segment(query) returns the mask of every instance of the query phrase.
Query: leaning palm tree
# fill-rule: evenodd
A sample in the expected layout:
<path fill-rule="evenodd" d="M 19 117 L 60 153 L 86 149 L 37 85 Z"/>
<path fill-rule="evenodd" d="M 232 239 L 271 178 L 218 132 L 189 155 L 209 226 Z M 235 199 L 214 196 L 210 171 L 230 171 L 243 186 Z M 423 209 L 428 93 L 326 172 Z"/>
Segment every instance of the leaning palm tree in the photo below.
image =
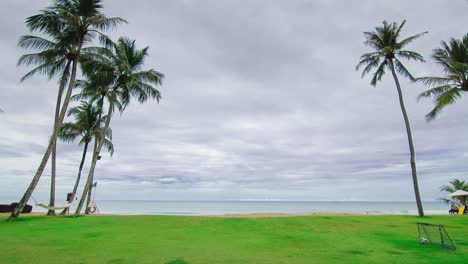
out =
<path fill-rule="evenodd" d="M 100 140 L 103 139 L 103 143 L 106 148 L 112 155 L 114 150 L 113 145 L 111 141 L 112 137 L 112 132 L 110 128 L 106 131 L 106 136 L 103 138 L 102 131 L 103 118 L 99 118 L 101 111 L 99 107 L 89 102 L 84 101 L 78 106 L 70 109 L 68 115 L 73 115 L 75 120 L 74 122 L 63 123 L 60 131 L 59 138 L 66 142 L 72 142 L 79 138 L 79 145 L 84 144 L 83 152 L 79 168 L 74 187 L 71 193 L 70 202 L 74 199 L 80 181 L 82 169 L 85 161 L 89 143 L 94 139 Z M 68 207 L 61 212 L 61 214 L 66 214 Z"/>
<path fill-rule="evenodd" d="M 54 129 L 50 138 L 49 144 L 37 170 L 29 186 L 25 192 L 17 207 L 15 207 L 7 221 L 11 221 L 17 218 L 31 196 L 39 180 L 51 154 L 54 148 L 59 129 L 66 113 L 76 78 L 78 64 L 82 48 L 85 43 L 93 40 L 96 34 L 102 35 L 101 31 L 111 29 L 124 22 L 122 18 L 108 18 L 101 13 L 102 5 L 102 0 L 54 0 L 51 6 L 43 10 L 37 15 L 29 17 L 25 22 L 30 31 L 37 31 L 47 35 L 51 28 L 58 28 L 60 32 L 68 32 L 74 36 L 75 41 L 71 43 L 75 48 L 70 57 L 72 59 L 71 66 L 71 71 L 68 76 L 68 85 L 58 117 L 55 121 Z"/>
<path fill-rule="evenodd" d="M 53 130 L 58 123 L 63 93 L 66 84 L 70 73 L 70 66 L 72 62 L 75 51 L 74 43 L 76 43 L 75 35 L 71 32 L 62 30 L 63 25 L 50 22 L 51 24 L 46 29 L 49 39 L 42 37 L 31 35 L 24 35 L 19 39 L 18 46 L 28 49 L 32 48 L 40 51 L 36 53 L 22 55 L 18 61 L 18 66 L 22 65 L 26 66 L 37 65 L 20 79 L 23 81 L 37 74 L 44 73 L 51 79 L 60 73 L 60 78 L 55 111 L 54 123 Z M 56 139 L 53 139 L 52 145 L 51 174 L 51 180 L 50 199 L 49 206 L 54 208 L 55 198 L 55 185 L 56 163 Z M 54 215 L 55 211 L 49 208 L 48 215 Z"/>
<path fill-rule="evenodd" d="M 427 86 L 432 88 L 420 94 L 418 99 L 425 97 L 434 97 L 435 107 L 426 115 L 426 119 L 430 121 L 436 118 L 442 110 L 445 107 L 456 102 L 465 92 L 468 92 L 468 33 L 461 40 L 452 38 L 448 44 L 444 41 L 441 42 L 442 48 L 435 49 L 433 52 L 432 57 L 441 68 L 444 74 L 442 77 L 421 77 L 416 80 Z"/>
<path fill-rule="evenodd" d="M 398 94 L 401 109 L 405 123 L 411 158 L 410 162 L 414 189 L 419 216 L 424 216 L 424 214 L 419 191 L 416 168 L 415 156 L 410 124 L 404 104 L 401 87 L 398 79 L 397 72 L 405 77 L 407 77 L 411 80 L 416 80 L 406 68 L 400 59 L 424 62 L 423 56 L 413 51 L 403 50 L 406 46 L 426 33 L 425 32 L 400 40 L 399 39 L 401 31 L 406 21 L 403 21 L 399 26 L 396 22 L 390 23 L 383 21 L 383 25 L 377 27 L 371 32 L 364 32 L 366 40 L 364 44 L 370 47 L 374 52 L 363 54 L 356 68 L 357 71 L 363 67 L 362 78 L 376 68 L 371 81 L 371 85 L 376 86 L 384 75 L 386 70 L 390 70 L 395 82 Z"/>
<path fill-rule="evenodd" d="M 465 180 L 453 179 L 454 180 L 450 181 L 448 185 L 444 185 L 440 187 L 440 190 L 443 192 L 452 193 L 458 190 L 468 191 L 468 182 L 464 181 Z M 445 198 L 443 198 L 441 199 L 447 203 L 451 201 L 450 200 Z M 465 204 L 465 200 L 463 199 L 459 201 L 462 203 L 460 204 Z"/>
<path fill-rule="evenodd" d="M 136 48 L 135 41 L 121 37 L 116 43 L 112 43 L 112 49 L 100 48 L 90 49 L 83 63 L 83 72 L 87 75 L 97 76 L 102 85 L 96 85 L 93 87 L 107 87 L 104 89 L 96 89 L 94 93 L 92 91 L 87 94 L 95 97 L 106 96 L 108 107 L 104 131 L 108 129 L 111 119 L 116 107 L 122 112 L 134 97 L 139 103 L 143 103 L 152 98 L 158 101 L 161 98 L 160 93 L 154 86 L 161 85 L 163 74 L 152 69 L 148 70 L 141 70 L 145 59 L 148 55 L 148 47 L 141 49 Z M 103 144 L 101 140 L 96 140 L 92 161 L 85 187 L 79 203 L 74 215 L 79 215 L 83 206 L 87 193 L 89 205 L 89 197 L 94 176 L 94 172 L 99 154 Z"/>

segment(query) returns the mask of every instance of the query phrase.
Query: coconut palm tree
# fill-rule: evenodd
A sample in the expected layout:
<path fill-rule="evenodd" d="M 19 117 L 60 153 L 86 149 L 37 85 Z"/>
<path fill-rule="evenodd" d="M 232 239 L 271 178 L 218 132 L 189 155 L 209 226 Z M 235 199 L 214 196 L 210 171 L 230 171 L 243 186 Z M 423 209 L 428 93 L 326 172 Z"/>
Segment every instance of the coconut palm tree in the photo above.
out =
<path fill-rule="evenodd" d="M 425 32 L 400 40 L 400 33 L 406 21 L 403 21 L 399 26 L 396 22 L 390 23 L 384 20 L 382 25 L 377 27 L 371 32 L 364 32 L 366 40 L 364 44 L 370 47 L 374 51 L 370 53 L 366 53 L 361 56 L 360 61 L 356 67 L 356 71 L 363 67 L 362 78 L 376 68 L 371 81 L 371 85 L 376 86 L 384 75 L 386 70 L 390 70 L 395 82 L 398 94 L 401 109 L 405 123 L 409 146 L 411 159 L 410 160 L 413 183 L 419 216 L 424 216 L 424 214 L 419 191 L 416 168 L 415 156 L 410 124 L 404 104 L 402 90 L 398 79 L 397 72 L 405 77 L 407 77 L 411 80 L 416 80 L 404 65 L 401 59 L 408 60 L 412 60 L 424 62 L 423 57 L 418 53 L 403 49 L 410 43 L 422 36 Z"/>
<path fill-rule="evenodd" d="M 18 61 L 18 66 L 23 65 L 25 66 L 38 65 L 21 78 L 21 82 L 37 74 L 46 74 L 50 79 L 60 74 L 60 78 L 55 110 L 54 125 L 54 131 L 60 116 L 61 101 L 63 96 L 63 91 L 67 82 L 70 72 L 70 68 L 75 52 L 74 44 L 76 41 L 73 32 L 62 31 L 61 26 L 53 23 L 46 30 L 50 39 L 32 35 L 24 35 L 19 39 L 18 46 L 28 49 L 31 48 L 41 50 L 36 53 L 22 55 Z M 56 163 L 56 138 L 52 143 L 51 185 L 49 206 L 53 208 L 55 201 L 55 185 Z M 49 208 L 48 215 L 55 215 L 55 211 Z"/>
<path fill-rule="evenodd" d="M 53 4 L 36 15 L 27 18 L 26 24 L 30 31 L 36 31 L 46 35 L 50 33 L 51 28 L 57 29 L 61 32 L 67 32 L 67 35 L 73 36 L 74 42 L 66 45 L 73 45 L 75 48 L 70 57 L 72 59 L 71 66 L 71 71 L 68 76 L 68 85 L 58 117 L 55 121 L 54 128 L 47 149 L 35 174 L 29 186 L 17 206 L 12 212 L 7 221 L 11 221 L 17 218 L 31 196 L 40 178 L 49 158 L 51 153 L 55 146 L 56 139 L 62 122 L 65 116 L 75 82 L 78 64 L 82 48 L 85 43 L 93 40 L 96 35 L 104 36 L 100 32 L 114 28 L 120 23 L 126 22 L 119 17 L 112 18 L 108 18 L 101 13 L 102 8 L 102 0 L 54 0 Z"/>
<path fill-rule="evenodd" d="M 444 185 L 440 187 L 440 190 L 443 192 L 452 193 L 458 190 L 468 191 L 468 182 L 464 181 L 465 180 L 453 179 L 454 180 L 450 181 L 448 185 Z M 460 197 L 460 201 L 463 206 L 466 202 L 464 198 L 465 197 Z M 451 200 L 444 198 L 441 199 L 448 203 Z"/>
<path fill-rule="evenodd" d="M 444 41 L 441 42 L 442 48 L 438 48 L 433 51 L 432 57 L 442 69 L 444 75 L 440 77 L 421 77 L 416 80 L 427 86 L 432 88 L 422 93 L 418 97 L 418 99 L 425 97 L 434 97 L 435 107 L 426 115 L 426 119 L 430 121 L 436 118 L 445 107 L 456 102 L 464 93 L 468 92 L 468 33 L 461 39 L 451 38 L 448 44 Z"/>
<path fill-rule="evenodd" d="M 99 97 L 106 96 L 108 108 L 104 131 L 108 129 L 113 114 L 116 108 L 122 112 L 128 105 L 133 97 L 140 103 L 145 103 L 149 98 L 158 100 L 161 98 L 160 93 L 154 86 L 161 85 L 163 74 L 152 69 L 148 70 L 141 70 L 145 59 L 148 55 L 148 47 L 141 49 L 136 48 L 135 41 L 122 37 L 116 42 L 111 44 L 111 49 L 103 48 L 99 48 L 89 49 L 89 51 L 83 59 L 83 72 L 87 75 L 91 75 L 98 79 L 101 85 L 94 85 L 94 87 L 101 87 L 101 89 L 96 89 L 94 93 L 91 91 L 84 91 L 90 96 Z M 89 197 L 94 176 L 94 172 L 96 164 L 103 142 L 96 139 L 93 155 L 92 162 L 85 187 L 79 203 L 74 215 L 79 215 L 83 206 L 86 195 L 88 194 L 88 205 L 89 203 Z"/>
<path fill-rule="evenodd" d="M 102 131 L 103 118 L 99 118 L 101 111 L 99 107 L 89 102 L 82 101 L 80 106 L 69 109 L 68 116 L 73 115 L 75 120 L 74 122 L 63 123 L 61 129 L 59 136 L 60 139 L 66 142 L 72 142 L 79 138 L 79 145 L 84 144 L 83 152 L 75 184 L 70 197 L 70 201 L 73 201 L 80 181 L 82 169 L 85 161 L 88 147 L 88 144 L 94 139 L 100 140 L 103 138 Z M 111 141 L 112 137 L 112 132 L 110 128 L 106 132 L 106 136 L 103 142 L 104 146 L 112 155 L 114 150 L 113 145 Z M 64 209 L 60 214 L 65 214 L 68 209 Z"/>

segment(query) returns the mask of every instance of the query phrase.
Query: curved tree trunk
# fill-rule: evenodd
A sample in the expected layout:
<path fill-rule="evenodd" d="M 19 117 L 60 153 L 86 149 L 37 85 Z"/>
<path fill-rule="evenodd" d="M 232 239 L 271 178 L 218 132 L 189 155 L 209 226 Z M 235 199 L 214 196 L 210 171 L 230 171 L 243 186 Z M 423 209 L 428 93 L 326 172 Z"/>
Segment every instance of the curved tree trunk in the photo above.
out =
<path fill-rule="evenodd" d="M 111 99 L 109 103 L 108 113 L 102 135 L 103 138 L 99 140 L 97 138 L 95 141 L 95 145 L 93 153 L 92 162 L 89 171 L 87 181 L 78 205 L 75 212 L 75 216 L 80 215 L 83 205 L 87 196 L 88 192 L 91 193 L 91 187 L 94 175 L 94 171 L 96 166 L 97 160 L 102 147 L 107 130 L 109 127 L 113 109 L 113 103 Z M 101 108 L 102 110 L 103 97 L 101 99 Z M 89 213 L 88 209 L 86 204 L 86 210 Z"/>
<path fill-rule="evenodd" d="M 64 74 L 63 74 L 59 88 L 56 104 L 54 120 L 54 132 L 56 129 L 57 125 L 59 121 L 61 104 L 63 93 L 66 83 L 68 76 L 70 65 L 72 61 L 67 59 L 67 63 L 64 69 Z M 55 204 L 55 188 L 56 166 L 56 145 L 57 141 L 56 137 L 53 143 L 51 166 L 51 180 L 50 199 L 49 206 L 53 207 Z M 46 215 L 55 215 L 55 210 L 49 210 Z"/>
<path fill-rule="evenodd" d="M 54 207 L 55 205 L 55 187 L 56 169 L 56 139 L 53 145 L 52 151 L 51 156 L 52 154 L 51 163 L 51 178 L 50 197 L 49 206 Z M 47 213 L 47 215 L 56 215 L 55 210 L 51 209 L 49 209 Z"/>
<path fill-rule="evenodd" d="M 94 171 L 91 177 L 91 184 L 87 193 L 86 205 L 85 214 L 90 214 L 90 208 L 89 206 L 91 202 L 92 191 L 94 179 Z M 96 154 L 99 156 L 99 153 Z"/>
<path fill-rule="evenodd" d="M 74 215 L 77 216 L 79 215 L 83 206 L 84 200 L 88 192 L 88 190 L 90 187 L 91 186 L 87 183 L 91 181 L 90 180 L 91 168 L 96 165 L 95 164 L 94 160 L 96 159 L 97 161 L 97 151 L 99 143 L 98 140 L 95 140 L 93 149 L 93 153 L 91 165 L 87 180 L 78 204 L 75 212 Z M 94 172 L 94 168 L 92 171 Z"/>
<path fill-rule="evenodd" d="M 389 60 L 391 70 L 394 78 L 398 93 L 400 105 L 404 119 L 405 123 L 408 140 L 410 152 L 410 162 L 411 166 L 413 183 L 418 212 L 419 216 L 423 217 L 424 213 L 420 196 L 416 169 L 415 154 L 413 143 L 411 130 L 409 121 L 406 110 L 404 104 L 403 97 L 399 81 L 396 73 L 394 67 L 393 60 Z"/>
<path fill-rule="evenodd" d="M 62 108 L 60 112 L 59 120 L 55 126 L 47 148 L 45 153 L 37 170 L 31 182 L 19 203 L 13 210 L 10 216 L 6 221 L 9 222 L 13 220 L 18 217 L 26 204 L 30 198 L 43 172 L 51 153 L 59 131 L 61 125 L 64 119 L 67 109 L 75 82 L 79 58 L 81 49 L 83 42 L 84 41 L 80 40 L 77 51 L 77 55 L 72 62 L 72 72 L 69 81 L 68 85 L 67 92 L 64 99 Z"/>
<path fill-rule="evenodd" d="M 85 214 L 89 214 L 90 213 L 89 209 L 89 205 L 91 201 L 92 192 L 94 177 L 94 170 L 91 177 L 91 184 L 88 191 L 87 192 L 87 199 L 86 203 Z M 98 119 L 99 120 L 101 120 L 102 116 L 103 106 L 104 99 L 104 95 L 101 95 L 100 102 L 99 100 L 100 113 Z M 100 152 L 99 150 L 97 154 L 96 152 L 97 158 L 98 159 L 99 157 L 99 152 Z M 103 141 L 105 137 L 105 134 L 104 133 L 103 138 L 104 136 Z M 104 129 L 103 131 L 105 131 Z"/>
<path fill-rule="evenodd" d="M 81 176 L 81 174 L 85 159 L 86 158 L 87 150 L 89 142 L 87 141 L 85 141 L 85 143 L 81 161 L 80 164 L 78 173 L 74 187 L 72 193 L 70 197 L 70 203 L 73 201 L 77 191 L 77 187 L 78 188 Z M 69 208 L 65 208 L 60 214 L 61 215 L 65 215 Z"/>

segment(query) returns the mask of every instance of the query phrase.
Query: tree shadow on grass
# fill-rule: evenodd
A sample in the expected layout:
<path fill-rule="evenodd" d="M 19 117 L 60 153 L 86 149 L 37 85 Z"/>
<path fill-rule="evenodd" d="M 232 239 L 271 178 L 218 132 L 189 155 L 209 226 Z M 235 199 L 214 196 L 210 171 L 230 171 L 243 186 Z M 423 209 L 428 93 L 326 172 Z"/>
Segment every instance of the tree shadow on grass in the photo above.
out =
<path fill-rule="evenodd" d="M 3 222 L 12 224 L 13 223 L 31 222 L 36 221 L 42 221 L 42 220 L 47 218 L 47 216 L 43 215 L 34 216 L 30 215 L 25 215 L 17 218 L 10 222 L 6 222 L 6 221 L 8 217 L 4 217 L 2 220 L 3 220 Z"/>
<path fill-rule="evenodd" d="M 52 216 L 48 216 L 44 214 L 45 215 L 35 215 L 23 214 L 19 216 L 19 217 L 8 223 L 15 223 L 34 222 L 38 222 L 51 219 L 74 219 L 83 217 L 85 216 L 64 215 L 66 216 L 58 215 Z M 0 221 L 3 222 L 7 223 L 6 221 L 9 215 L 7 216 L 2 216 L 0 217 Z"/>
<path fill-rule="evenodd" d="M 165 264 L 189 264 L 189 263 L 182 259 L 178 258 L 179 259 L 176 259 L 172 261 L 165 262 Z"/>

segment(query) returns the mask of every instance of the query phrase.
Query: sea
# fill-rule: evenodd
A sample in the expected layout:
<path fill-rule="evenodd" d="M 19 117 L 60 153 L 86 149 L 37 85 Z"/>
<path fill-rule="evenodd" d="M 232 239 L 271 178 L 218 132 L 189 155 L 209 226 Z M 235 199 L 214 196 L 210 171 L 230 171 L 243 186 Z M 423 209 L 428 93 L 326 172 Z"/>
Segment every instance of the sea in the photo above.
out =
<path fill-rule="evenodd" d="M 415 202 L 371 202 L 315 201 L 147 201 L 138 201 L 96 200 L 95 204 L 97 208 L 96 213 L 105 214 L 128 215 L 169 215 L 198 216 L 240 214 L 372 214 L 417 215 L 417 208 Z M 441 201 L 423 202 L 424 214 L 433 215 L 448 214 L 449 206 Z M 32 212 L 45 212 L 46 210 L 40 207 L 34 206 Z M 57 206 L 61 206 L 57 201 Z M 73 211 L 73 205 L 70 210 Z"/>

